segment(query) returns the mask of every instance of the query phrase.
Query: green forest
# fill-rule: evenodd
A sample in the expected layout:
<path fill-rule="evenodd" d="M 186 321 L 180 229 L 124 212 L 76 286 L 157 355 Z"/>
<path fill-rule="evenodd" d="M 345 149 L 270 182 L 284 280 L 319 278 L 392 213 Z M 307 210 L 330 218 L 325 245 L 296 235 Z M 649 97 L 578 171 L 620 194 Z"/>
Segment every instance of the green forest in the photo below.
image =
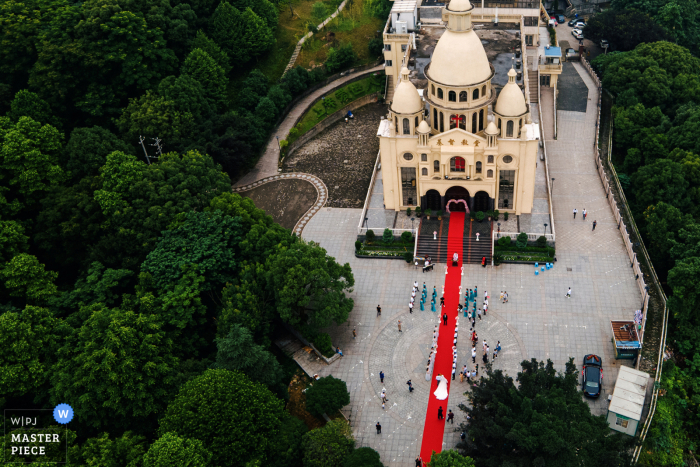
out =
<path fill-rule="evenodd" d="M 283 78 L 264 75 L 257 66 L 274 59 L 279 16 L 295 4 L 256 0 L 86 0 L 7 0 L 0 2 L 0 342 L 0 408 L 49 409 L 67 402 L 76 413 L 68 428 L 68 464 L 74 466 L 336 466 L 381 466 L 378 453 L 368 448 L 357 449 L 347 423 L 336 420 L 311 427 L 285 409 L 289 384 L 299 372 L 294 362 L 271 344 L 284 325 L 293 325 L 321 349 L 332 354 L 330 337 L 319 329 L 346 321 L 354 303 L 346 296 L 355 282 L 349 264 L 339 264 L 317 245 L 305 242 L 277 224 L 248 199 L 231 193 L 232 181 L 252 167 L 282 110 L 306 89 L 327 77 L 325 69 L 292 68 Z M 345 382 L 331 378 L 306 396 L 310 410 L 321 420 L 323 410 L 332 413 L 349 402 Z M 331 56 L 333 72 L 354 65 L 352 52 L 349 60 Z M 386 18 L 388 0 L 374 3 L 372 14 Z M 23 461 L 5 445 L 5 461 Z M 44 461 L 61 459 L 61 451 L 50 451 Z"/>
<path fill-rule="evenodd" d="M 696 451 L 700 437 L 700 298 L 697 284 L 700 277 L 700 117 L 700 60 L 686 47 L 666 41 L 639 44 L 631 50 L 600 55 L 592 63 L 602 78 L 603 88 L 614 95 L 613 118 L 613 146 L 612 159 L 632 212 L 656 271 L 668 297 L 669 317 L 667 344 L 676 354 L 664 363 L 660 397 L 652 425 L 639 461 L 641 465 L 664 466 L 685 466 L 688 454 Z"/>

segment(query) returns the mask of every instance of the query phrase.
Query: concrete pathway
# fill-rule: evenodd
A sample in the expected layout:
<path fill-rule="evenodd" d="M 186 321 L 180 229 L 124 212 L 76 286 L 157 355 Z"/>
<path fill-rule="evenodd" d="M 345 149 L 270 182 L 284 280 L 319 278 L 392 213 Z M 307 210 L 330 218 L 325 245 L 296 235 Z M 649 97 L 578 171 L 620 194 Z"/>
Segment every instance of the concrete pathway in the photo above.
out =
<path fill-rule="evenodd" d="M 305 113 L 315 100 L 332 90 L 341 86 L 355 77 L 383 70 L 385 65 L 381 64 L 373 68 L 349 74 L 332 82 L 308 95 L 294 106 L 287 115 L 281 124 L 271 134 L 264 153 L 254 168 L 237 182 L 233 187 L 239 187 L 247 185 L 264 178 L 278 174 L 279 152 L 278 143 L 276 137 L 277 135 L 281 139 L 285 139 L 298 118 Z"/>

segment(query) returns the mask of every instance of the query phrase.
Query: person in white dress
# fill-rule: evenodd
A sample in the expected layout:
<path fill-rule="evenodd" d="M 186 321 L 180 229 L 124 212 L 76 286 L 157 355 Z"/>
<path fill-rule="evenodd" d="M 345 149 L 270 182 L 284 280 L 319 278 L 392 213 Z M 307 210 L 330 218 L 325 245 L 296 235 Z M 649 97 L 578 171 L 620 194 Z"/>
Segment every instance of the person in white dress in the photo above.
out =
<path fill-rule="evenodd" d="M 439 382 L 436 390 L 434 393 L 435 397 L 439 400 L 444 400 L 448 398 L 447 379 L 441 374 L 436 377 L 436 380 Z"/>

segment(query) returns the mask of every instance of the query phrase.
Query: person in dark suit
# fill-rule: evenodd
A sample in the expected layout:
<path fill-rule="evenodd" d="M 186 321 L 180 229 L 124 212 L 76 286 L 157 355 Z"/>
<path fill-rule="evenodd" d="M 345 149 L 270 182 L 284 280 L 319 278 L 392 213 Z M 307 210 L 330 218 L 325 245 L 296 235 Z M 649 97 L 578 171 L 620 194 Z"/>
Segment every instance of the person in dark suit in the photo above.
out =
<path fill-rule="evenodd" d="M 438 410 L 438 420 L 443 420 L 443 409 L 441 405 Z"/>
<path fill-rule="evenodd" d="M 446 325 L 447 325 L 448 316 L 445 312 L 443 315 L 443 324 Z"/>

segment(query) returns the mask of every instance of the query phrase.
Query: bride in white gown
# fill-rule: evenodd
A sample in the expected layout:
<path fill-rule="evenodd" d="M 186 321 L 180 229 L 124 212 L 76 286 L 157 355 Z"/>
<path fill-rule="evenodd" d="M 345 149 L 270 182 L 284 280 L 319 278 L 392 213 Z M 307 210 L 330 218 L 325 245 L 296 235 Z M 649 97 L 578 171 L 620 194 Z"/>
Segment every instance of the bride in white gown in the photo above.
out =
<path fill-rule="evenodd" d="M 436 390 L 434 393 L 435 397 L 439 400 L 444 400 L 448 398 L 447 379 L 440 373 L 435 379 L 439 382 Z"/>

